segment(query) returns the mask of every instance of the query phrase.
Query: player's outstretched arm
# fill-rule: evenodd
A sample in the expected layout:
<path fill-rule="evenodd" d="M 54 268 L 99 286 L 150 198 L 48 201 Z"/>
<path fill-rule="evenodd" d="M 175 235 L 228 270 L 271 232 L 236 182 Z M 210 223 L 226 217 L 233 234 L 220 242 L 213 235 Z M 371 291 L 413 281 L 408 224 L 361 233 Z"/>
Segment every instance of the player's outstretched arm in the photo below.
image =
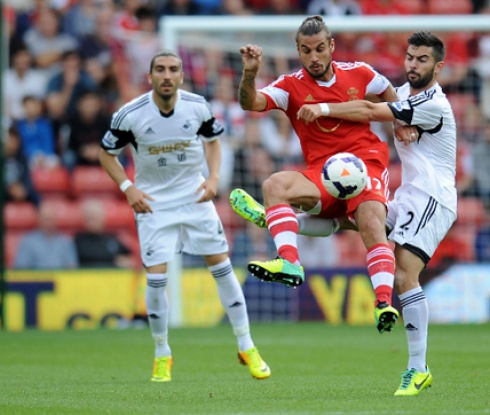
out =
<path fill-rule="evenodd" d="M 264 95 L 256 90 L 255 79 L 259 70 L 262 58 L 262 49 L 256 45 L 248 45 L 240 48 L 242 59 L 243 70 L 238 93 L 238 99 L 242 109 L 254 111 L 264 111 L 267 105 L 267 101 Z"/>

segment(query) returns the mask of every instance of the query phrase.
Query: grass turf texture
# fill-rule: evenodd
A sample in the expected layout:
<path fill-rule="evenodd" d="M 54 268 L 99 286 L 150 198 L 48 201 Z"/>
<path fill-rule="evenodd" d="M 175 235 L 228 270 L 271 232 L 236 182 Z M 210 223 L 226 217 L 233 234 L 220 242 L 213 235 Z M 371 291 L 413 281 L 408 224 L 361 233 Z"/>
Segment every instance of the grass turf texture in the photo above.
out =
<path fill-rule="evenodd" d="M 263 357 L 271 367 L 272 378 L 261 381 L 253 379 L 246 368 L 237 363 L 235 339 L 228 325 L 205 329 L 170 329 L 170 337 L 174 361 L 172 383 L 155 384 L 150 382 L 153 354 L 152 340 L 148 329 L 70 331 L 50 333 L 30 330 L 20 333 L 0 332 L 0 414 L 7 415 L 129 414 L 134 415 L 170 414 L 337 414 L 381 415 L 412 414 L 490 414 L 490 325 L 430 326 L 428 361 L 434 376 L 433 387 L 412 398 L 394 398 L 393 394 L 399 384 L 401 374 L 407 362 L 405 336 L 402 326 L 398 324 L 394 333 L 379 335 L 374 327 L 329 326 L 321 323 L 271 324 L 253 324 L 253 337 Z"/>

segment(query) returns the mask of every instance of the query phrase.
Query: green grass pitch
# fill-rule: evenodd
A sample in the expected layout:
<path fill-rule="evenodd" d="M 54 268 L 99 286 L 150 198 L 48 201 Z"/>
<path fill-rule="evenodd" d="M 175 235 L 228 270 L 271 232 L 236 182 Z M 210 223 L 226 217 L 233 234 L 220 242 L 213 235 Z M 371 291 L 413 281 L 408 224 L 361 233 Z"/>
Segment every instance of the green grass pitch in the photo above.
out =
<path fill-rule="evenodd" d="M 247 369 L 237 363 L 235 340 L 229 325 L 203 329 L 170 329 L 170 339 L 174 360 L 172 382 L 160 384 L 150 383 L 153 353 L 152 340 L 148 329 L 70 331 L 50 333 L 30 330 L 20 333 L 0 332 L 0 415 L 72 415 L 110 415 L 249 414 L 294 414 L 425 415 L 490 414 L 490 325 L 430 326 L 428 361 L 434 376 L 433 387 L 412 398 L 396 398 L 392 396 L 398 386 L 401 374 L 407 362 L 405 334 L 400 324 L 393 333 L 378 334 L 374 327 L 330 326 L 320 323 L 270 324 L 252 324 L 252 333 L 256 344 L 273 371 L 270 379 L 259 381 L 252 378 Z"/>

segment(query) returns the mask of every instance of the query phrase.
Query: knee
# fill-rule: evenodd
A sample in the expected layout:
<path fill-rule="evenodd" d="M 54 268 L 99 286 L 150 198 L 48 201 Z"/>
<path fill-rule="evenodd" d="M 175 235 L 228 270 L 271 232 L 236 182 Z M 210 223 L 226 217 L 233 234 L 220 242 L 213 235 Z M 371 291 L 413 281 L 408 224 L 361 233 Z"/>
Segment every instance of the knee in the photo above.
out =
<path fill-rule="evenodd" d="M 276 173 L 274 173 L 268 178 L 264 181 L 262 185 L 262 189 L 263 193 L 269 195 L 273 195 L 283 193 L 284 189 L 284 187 L 280 174 Z"/>

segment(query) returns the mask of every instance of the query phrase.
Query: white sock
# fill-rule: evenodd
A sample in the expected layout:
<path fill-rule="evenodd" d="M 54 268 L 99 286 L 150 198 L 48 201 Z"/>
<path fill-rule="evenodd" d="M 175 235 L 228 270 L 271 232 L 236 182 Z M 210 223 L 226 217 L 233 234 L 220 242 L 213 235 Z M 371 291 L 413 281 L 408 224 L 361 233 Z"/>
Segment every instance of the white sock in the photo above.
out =
<path fill-rule="evenodd" d="M 155 357 L 171 356 L 171 350 L 168 343 L 168 303 L 166 291 L 167 279 L 167 274 L 147 274 L 146 301 L 146 306 L 149 324 L 155 344 Z"/>
<path fill-rule="evenodd" d="M 239 351 L 247 350 L 254 347 L 250 332 L 247 310 L 244 294 L 233 269 L 229 257 L 226 260 L 221 263 L 208 268 L 217 283 L 218 292 L 221 303 L 225 310 L 232 326 L 234 333 L 237 337 Z"/>
<path fill-rule="evenodd" d="M 399 297 L 401 304 L 403 317 L 408 343 L 409 360 L 407 369 L 415 369 L 420 372 L 426 373 L 426 361 L 428 330 L 428 303 L 425 295 L 421 287 L 417 287 L 402 294 Z"/>
<path fill-rule="evenodd" d="M 340 228 L 340 223 L 338 219 L 331 219 L 323 218 L 305 213 L 301 213 L 297 215 L 299 229 L 298 233 L 302 235 L 308 236 L 312 236 L 327 237 L 336 232 Z"/>

